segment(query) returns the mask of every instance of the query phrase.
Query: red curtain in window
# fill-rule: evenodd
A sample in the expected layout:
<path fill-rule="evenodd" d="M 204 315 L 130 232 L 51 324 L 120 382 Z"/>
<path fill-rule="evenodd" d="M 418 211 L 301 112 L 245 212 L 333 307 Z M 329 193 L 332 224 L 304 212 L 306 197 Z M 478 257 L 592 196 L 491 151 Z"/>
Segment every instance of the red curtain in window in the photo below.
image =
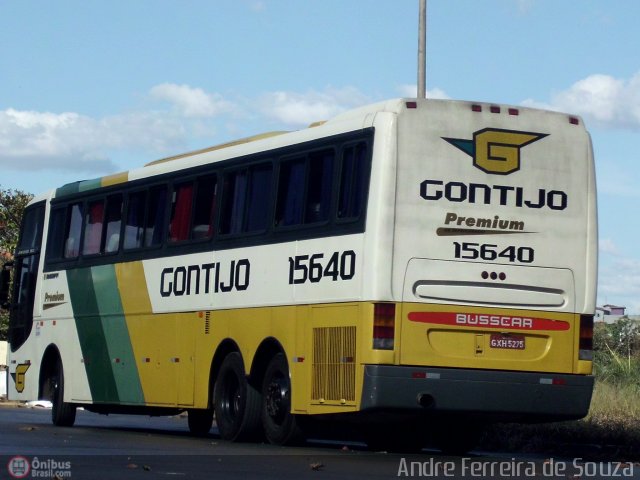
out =
<path fill-rule="evenodd" d="M 97 202 L 90 205 L 88 216 L 89 216 L 86 229 L 85 230 L 85 238 L 84 243 L 85 247 L 83 253 L 86 254 L 92 254 L 99 253 L 100 249 L 102 233 L 102 229 L 104 213 L 104 206 L 103 202 Z"/>
<path fill-rule="evenodd" d="M 176 201 L 170 228 L 171 241 L 175 242 L 189 239 L 189 227 L 191 215 L 192 199 L 193 185 L 191 184 L 180 186 L 176 192 Z"/>

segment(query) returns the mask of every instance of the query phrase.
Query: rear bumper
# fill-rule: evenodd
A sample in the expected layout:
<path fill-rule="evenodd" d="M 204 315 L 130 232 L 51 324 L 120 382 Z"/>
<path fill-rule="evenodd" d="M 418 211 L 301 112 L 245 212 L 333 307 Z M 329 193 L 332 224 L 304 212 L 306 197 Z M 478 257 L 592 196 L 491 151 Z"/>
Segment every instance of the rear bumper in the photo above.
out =
<path fill-rule="evenodd" d="M 594 382 L 593 376 L 543 373 L 513 372 L 463 369 L 373 365 L 365 365 L 361 410 L 411 410 L 415 412 L 463 414 L 475 417 L 486 417 L 502 421 L 536 421 L 565 420 L 582 418 L 588 413 Z"/>

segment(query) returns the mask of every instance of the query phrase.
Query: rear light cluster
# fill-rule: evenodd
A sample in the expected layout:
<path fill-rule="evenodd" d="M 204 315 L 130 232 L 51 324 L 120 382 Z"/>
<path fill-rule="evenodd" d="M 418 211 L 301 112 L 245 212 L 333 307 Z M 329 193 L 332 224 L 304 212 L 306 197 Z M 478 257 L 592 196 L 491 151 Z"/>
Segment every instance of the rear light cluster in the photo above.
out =
<path fill-rule="evenodd" d="M 491 113 L 498 114 L 502 112 L 502 108 L 497 105 L 490 105 L 488 108 Z M 474 112 L 483 112 L 483 106 L 479 104 L 472 104 L 470 109 Z M 517 108 L 511 108 L 506 109 L 508 114 L 514 116 L 518 116 L 520 112 Z"/>
<path fill-rule="evenodd" d="M 393 350 L 394 346 L 395 330 L 395 316 L 396 308 L 395 304 L 387 303 L 378 303 L 374 305 L 373 334 L 373 348 L 380 350 Z"/>
<path fill-rule="evenodd" d="M 500 106 L 494 105 L 489 105 L 488 108 L 491 113 L 497 114 L 501 113 L 502 109 Z M 580 125 L 580 118 L 573 116 L 569 116 L 568 119 L 569 123 L 573 125 Z M 514 116 L 518 116 L 520 113 L 519 109 L 511 107 L 507 109 L 507 114 Z M 474 112 L 483 112 L 483 106 L 479 104 L 471 104 L 471 110 Z"/>
<path fill-rule="evenodd" d="M 593 315 L 580 315 L 580 328 L 579 351 L 579 360 L 593 360 L 593 339 L 594 319 Z"/>

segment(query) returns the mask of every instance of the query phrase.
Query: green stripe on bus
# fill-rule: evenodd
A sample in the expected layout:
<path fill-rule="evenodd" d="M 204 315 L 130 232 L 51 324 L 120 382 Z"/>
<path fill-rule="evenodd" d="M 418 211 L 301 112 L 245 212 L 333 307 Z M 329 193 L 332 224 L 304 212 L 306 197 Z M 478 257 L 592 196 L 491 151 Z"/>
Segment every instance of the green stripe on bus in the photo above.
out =
<path fill-rule="evenodd" d="M 98 178 L 89 180 L 81 181 L 79 185 L 79 192 L 83 192 L 99 188 L 102 186 L 102 177 Z"/>
<path fill-rule="evenodd" d="M 79 190 L 79 186 L 80 182 L 73 182 L 56 189 L 56 195 L 55 193 L 56 198 L 77 193 L 78 193 Z"/>
<path fill-rule="evenodd" d="M 102 187 L 102 177 L 94 179 L 79 181 L 67 184 L 61 187 L 56 190 L 56 198 L 87 191 L 95 189 Z"/>
<path fill-rule="evenodd" d="M 98 307 L 94 285 L 90 268 L 80 268 L 67 270 L 67 278 L 73 311 L 92 398 L 93 402 L 117 403 L 119 399 L 112 366 L 100 317 L 97 313 Z"/>
<path fill-rule="evenodd" d="M 114 378 L 120 402 L 130 404 L 144 404 L 144 395 L 139 376 L 131 341 L 129 334 L 118 288 L 114 265 L 106 265 L 92 268 L 92 277 L 95 288 L 98 310 L 104 314 L 101 322 L 112 365 Z"/>

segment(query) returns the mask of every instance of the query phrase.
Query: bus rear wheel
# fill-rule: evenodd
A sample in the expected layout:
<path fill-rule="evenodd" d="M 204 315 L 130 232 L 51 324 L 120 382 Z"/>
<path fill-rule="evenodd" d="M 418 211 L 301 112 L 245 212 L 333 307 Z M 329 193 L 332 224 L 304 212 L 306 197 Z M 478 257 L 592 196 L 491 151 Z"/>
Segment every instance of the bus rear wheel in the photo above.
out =
<path fill-rule="evenodd" d="M 221 366 L 215 382 L 214 391 L 214 406 L 216 422 L 221 438 L 232 441 L 244 441 L 256 439 L 258 435 L 260 423 L 260 408 L 261 402 L 260 393 L 247 380 L 241 354 L 234 352 L 226 356 Z"/>
<path fill-rule="evenodd" d="M 262 423 L 266 438 L 270 443 L 280 445 L 288 445 L 301 442 L 304 436 L 295 415 L 291 414 L 291 386 L 287 361 L 283 353 L 278 353 L 271 360 L 265 372 L 262 390 Z"/>
<path fill-rule="evenodd" d="M 61 426 L 70 427 L 74 424 L 76 416 L 76 406 L 70 403 L 64 402 L 64 375 L 62 361 L 58 358 L 55 370 L 48 379 L 48 389 L 52 403 L 52 423 L 57 426 Z"/>

